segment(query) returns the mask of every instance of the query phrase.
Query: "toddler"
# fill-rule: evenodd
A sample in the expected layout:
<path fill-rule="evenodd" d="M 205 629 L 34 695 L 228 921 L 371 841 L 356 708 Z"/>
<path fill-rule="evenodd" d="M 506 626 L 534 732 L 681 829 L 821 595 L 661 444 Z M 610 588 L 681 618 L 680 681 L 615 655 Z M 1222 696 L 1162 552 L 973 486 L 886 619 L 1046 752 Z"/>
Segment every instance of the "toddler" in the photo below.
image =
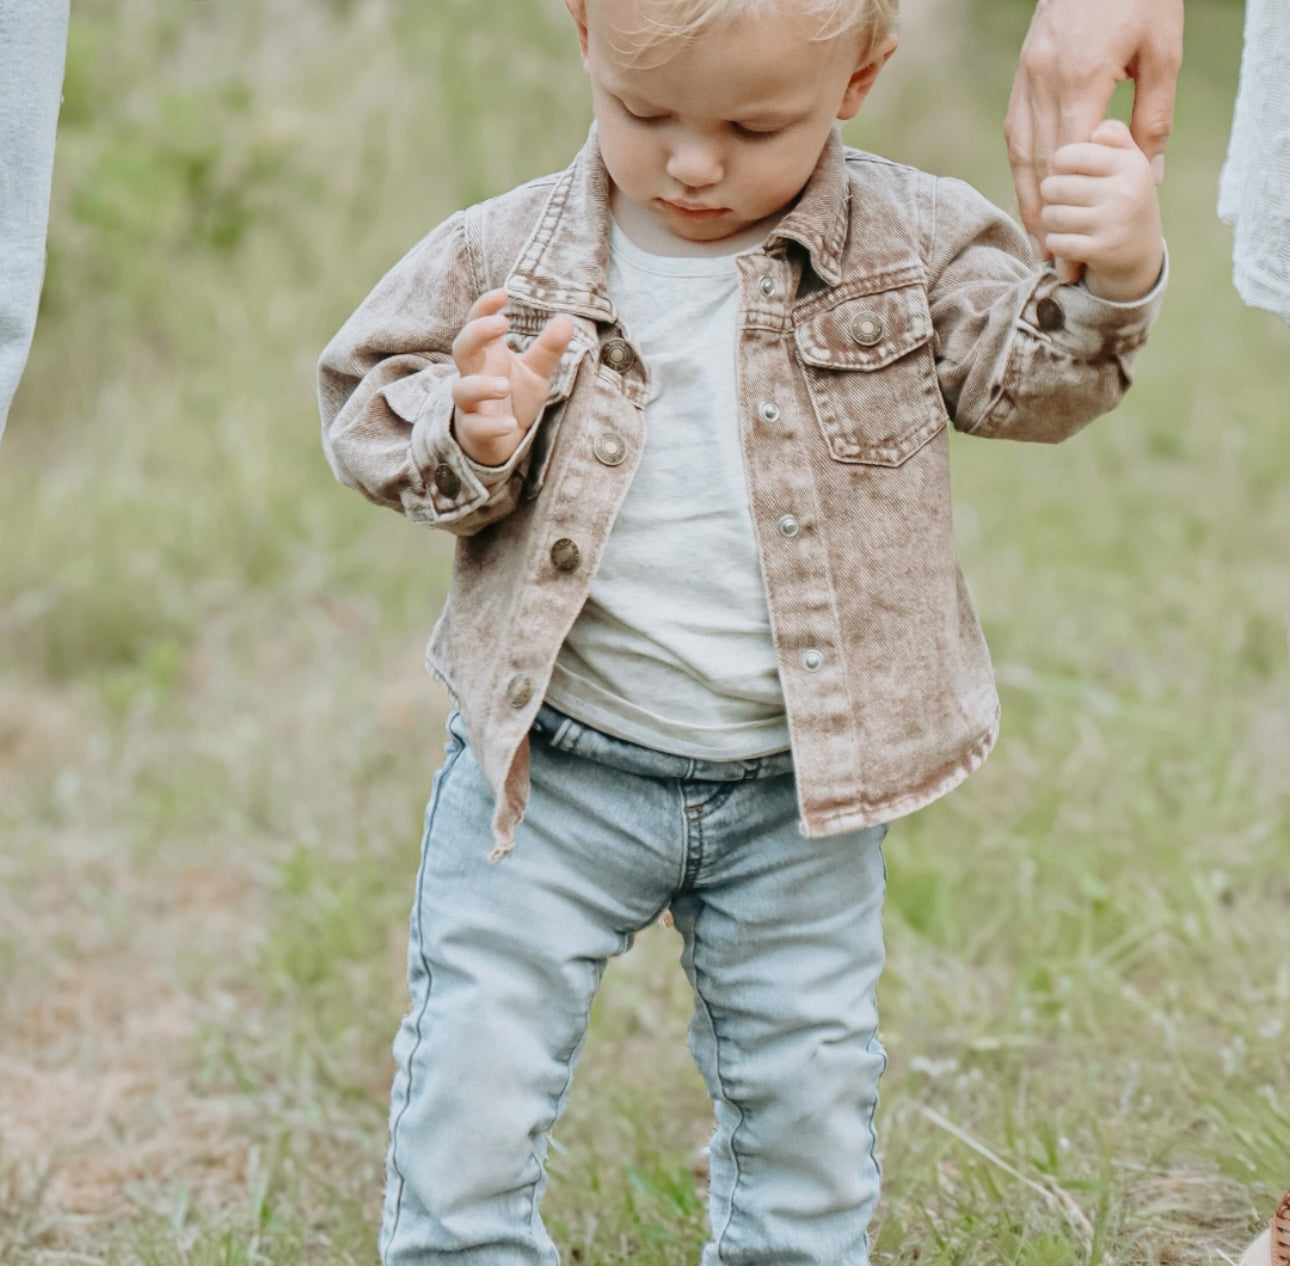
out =
<path fill-rule="evenodd" d="M 884 1056 L 876 1036 L 886 827 L 961 783 L 985 758 L 997 735 L 998 703 L 986 647 L 956 559 L 951 529 L 948 424 L 982 437 L 1058 442 L 1119 402 L 1160 301 L 1165 259 L 1151 166 L 1118 122 L 1061 151 L 1043 190 L 1048 251 L 1085 266 L 1079 285 L 1036 263 L 1014 223 L 966 185 L 842 147 L 836 121 L 854 117 L 897 44 L 895 0 L 567 0 L 591 86 L 596 125 L 569 168 L 451 216 L 392 269 L 322 353 L 320 383 L 324 446 L 337 477 L 375 502 L 457 535 L 451 593 L 428 646 L 428 668 L 454 699 L 446 758 L 428 803 L 410 932 L 411 1008 L 398 1033 L 381 1254 L 386 1266 L 552 1266 L 558 1255 L 540 1220 L 546 1138 L 563 1107 L 605 962 L 670 907 L 696 1004 L 689 1037 L 715 1106 L 706 1266 L 864 1266 L 879 1182 L 872 1122 Z"/>

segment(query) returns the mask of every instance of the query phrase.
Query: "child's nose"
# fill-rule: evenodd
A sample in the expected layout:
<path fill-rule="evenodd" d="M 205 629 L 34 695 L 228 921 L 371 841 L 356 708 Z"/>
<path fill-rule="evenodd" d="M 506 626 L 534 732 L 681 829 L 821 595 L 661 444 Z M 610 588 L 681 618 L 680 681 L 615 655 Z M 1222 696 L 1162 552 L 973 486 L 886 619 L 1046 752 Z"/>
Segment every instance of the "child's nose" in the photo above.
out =
<path fill-rule="evenodd" d="M 671 151 L 667 166 L 667 175 L 689 189 L 699 189 L 715 184 L 720 180 L 722 172 L 720 157 L 715 147 L 700 140 L 691 140 L 677 143 Z"/>

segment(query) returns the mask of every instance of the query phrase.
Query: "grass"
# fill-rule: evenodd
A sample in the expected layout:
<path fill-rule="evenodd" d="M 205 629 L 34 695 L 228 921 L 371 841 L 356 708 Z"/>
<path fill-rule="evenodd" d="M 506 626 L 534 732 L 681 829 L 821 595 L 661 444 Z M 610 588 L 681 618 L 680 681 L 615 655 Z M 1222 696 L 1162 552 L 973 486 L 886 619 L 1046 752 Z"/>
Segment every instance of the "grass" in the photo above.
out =
<path fill-rule="evenodd" d="M 423 680 L 420 648 L 445 591 L 449 548 L 334 485 L 318 446 L 311 373 L 318 350 L 383 270 L 456 205 L 563 165 L 589 121 L 572 35 L 556 0 L 493 0 L 487 27 L 468 0 L 421 5 L 244 0 L 165 11 L 137 0 L 82 0 L 74 16 L 44 308 L 0 461 L 0 889 L 0 1262 L 5 1266 L 346 1266 L 375 1259 L 392 1035 L 403 1006 L 403 940 L 422 805 L 442 742 L 442 701 Z M 1125 407 L 1058 451 L 955 441 L 957 538 L 996 659 L 1006 715 L 999 751 L 963 789 L 892 831 L 883 1022 L 890 1058 L 879 1121 L 886 1181 L 875 1260 L 920 1264 L 1221 1263 L 1239 1251 L 1290 1176 L 1290 688 L 1285 637 L 1290 497 L 1285 328 L 1239 304 L 1228 283 L 1228 234 L 1212 215 L 1240 36 L 1235 5 L 1195 0 L 1164 203 L 1173 275 L 1169 299 Z M 690 1165 L 709 1127 L 704 1091 L 683 1047 L 688 1005 L 674 933 L 655 927 L 608 973 L 574 1094 L 552 1149 L 547 1219 L 569 1262 L 668 1266 L 696 1260 L 704 1220 Z M 910 4 L 905 45 L 847 137 L 857 143 L 973 181 L 1001 203 L 1012 200 L 998 129 L 1026 6 Z"/>

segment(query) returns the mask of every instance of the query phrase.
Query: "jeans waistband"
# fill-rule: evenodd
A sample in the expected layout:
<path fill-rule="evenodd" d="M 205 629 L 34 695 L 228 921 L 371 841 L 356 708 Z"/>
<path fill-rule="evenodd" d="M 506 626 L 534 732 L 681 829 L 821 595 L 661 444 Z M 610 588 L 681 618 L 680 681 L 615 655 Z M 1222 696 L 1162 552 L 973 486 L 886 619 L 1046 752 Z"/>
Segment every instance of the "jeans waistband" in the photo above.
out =
<path fill-rule="evenodd" d="M 543 703 L 535 719 L 532 731 L 554 749 L 569 752 L 623 771 L 650 777 L 694 781 L 731 782 L 783 776 L 793 771 L 792 753 L 787 750 L 759 757 L 737 760 L 709 760 L 655 750 L 605 734 Z"/>

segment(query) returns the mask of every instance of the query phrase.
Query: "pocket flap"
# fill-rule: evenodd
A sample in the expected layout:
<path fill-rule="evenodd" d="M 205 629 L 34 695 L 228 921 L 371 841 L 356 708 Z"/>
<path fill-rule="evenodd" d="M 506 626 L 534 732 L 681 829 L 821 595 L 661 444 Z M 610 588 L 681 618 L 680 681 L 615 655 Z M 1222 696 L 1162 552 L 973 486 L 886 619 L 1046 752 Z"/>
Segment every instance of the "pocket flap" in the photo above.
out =
<path fill-rule="evenodd" d="M 547 406 L 566 400 L 571 392 L 581 359 L 587 349 L 585 343 L 576 331 L 551 377 L 547 401 Z M 524 351 L 538 336 L 551 318 L 551 314 L 524 309 L 517 312 L 507 311 L 512 326 L 506 337 L 507 346 L 518 352 Z"/>
<path fill-rule="evenodd" d="M 843 370 L 877 370 L 905 356 L 931 339 L 933 328 L 925 290 L 922 285 L 910 285 L 895 289 L 847 298 L 815 314 L 797 326 L 795 336 L 800 357 L 805 363 L 819 368 Z"/>
<path fill-rule="evenodd" d="M 443 379 L 443 370 L 441 365 L 433 365 L 427 370 L 412 373 L 388 383 L 380 392 L 392 411 L 406 423 L 415 424 L 424 408 L 428 395 Z"/>

